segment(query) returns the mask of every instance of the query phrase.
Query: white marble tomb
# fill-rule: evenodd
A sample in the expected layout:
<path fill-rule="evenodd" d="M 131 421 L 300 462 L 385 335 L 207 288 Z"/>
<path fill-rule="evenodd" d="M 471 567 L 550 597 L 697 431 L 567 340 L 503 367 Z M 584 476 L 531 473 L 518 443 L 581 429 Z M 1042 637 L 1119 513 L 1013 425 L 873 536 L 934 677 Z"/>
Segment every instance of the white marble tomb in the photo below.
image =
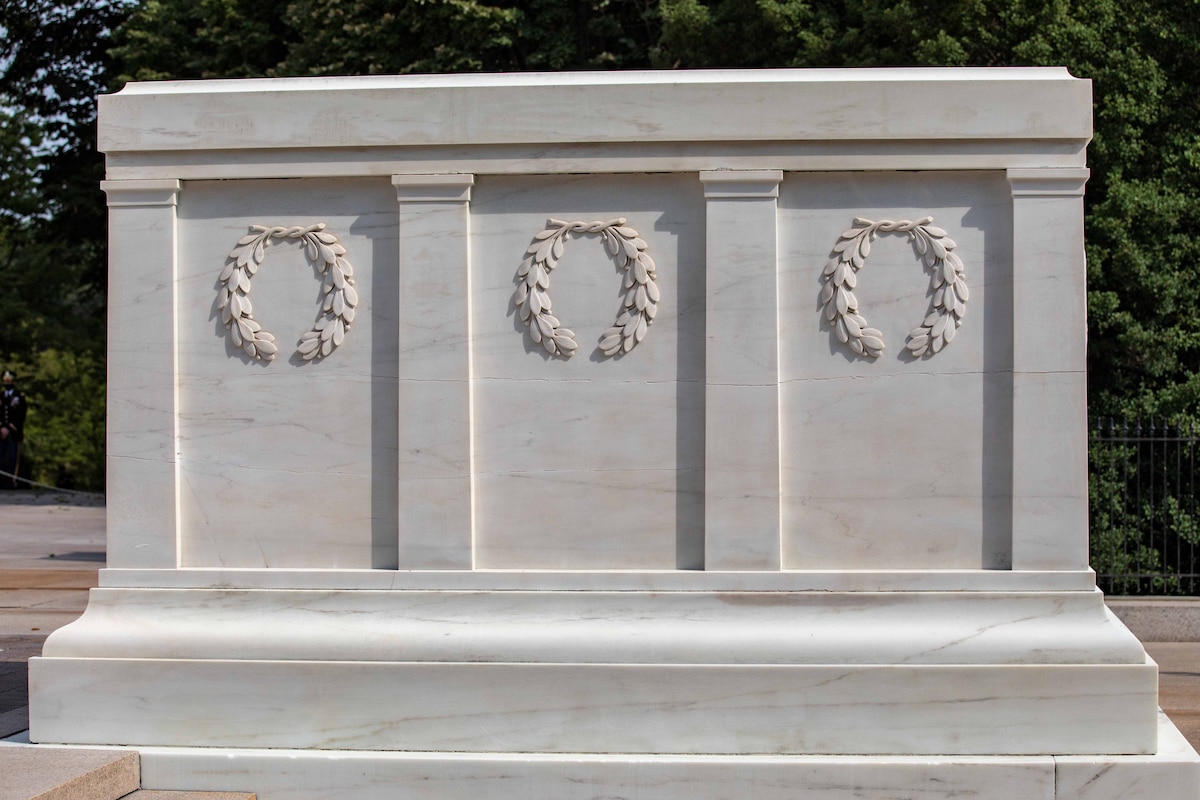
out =
<path fill-rule="evenodd" d="M 1091 123 L 1091 85 L 1058 69 L 931 69 L 372 77 L 133 84 L 99 101 L 111 226 L 107 566 L 81 620 L 53 634 L 31 666 L 31 740 L 42 743 L 136 747 L 149 787 L 256 791 L 263 800 L 489 797 L 527 800 L 955 797 L 1185 800 L 1200 791 L 1200 759 L 1157 709 L 1157 666 L 1104 604 L 1088 566 L 1083 201 Z"/>

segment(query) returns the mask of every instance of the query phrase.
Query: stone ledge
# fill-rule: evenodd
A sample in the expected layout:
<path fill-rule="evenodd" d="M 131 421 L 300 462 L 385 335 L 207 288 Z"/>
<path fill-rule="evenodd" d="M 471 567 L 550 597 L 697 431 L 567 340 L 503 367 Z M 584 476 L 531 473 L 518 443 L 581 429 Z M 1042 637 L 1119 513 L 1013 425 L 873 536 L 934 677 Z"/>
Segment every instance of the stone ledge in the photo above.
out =
<path fill-rule="evenodd" d="M 1139 640 L 1146 642 L 1200 642 L 1200 597 L 1168 598 L 1132 597 L 1108 597 L 1105 602 L 1113 612 Z"/>
<path fill-rule="evenodd" d="M 229 792 L 188 791 L 153 790 L 142 789 L 126 796 L 123 800 L 256 800 L 256 793 Z"/>
<path fill-rule="evenodd" d="M 594 800 L 598 795 L 656 800 L 677 800 L 684 797 L 749 797 L 758 800 L 794 800 L 798 797 L 819 797 L 823 800 L 886 800 L 917 795 L 925 800 L 1015 800 L 1195 800 L 1200 783 L 1200 760 L 1165 716 L 1158 714 L 1159 755 L 1070 758 L 1049 756 L 674 756 L 523 753 L 519 754 L 415 753 L 147 747 L 141 750 L 146 781 L 158 785 L 253 786 L 266 797 L 304 787 L 304 796 L 333 800 L 477 800 L 481 795 L 496 800 Z"/>
<path fill-rule="evenodd" d="M 125 750 L 99 750 L 91 749 L 13 747 L 0 749 L 0 773 L 6 777 L 0 783 L 0 800 L 116 800 L 140 788 L 140 766 L 138 753 Z"/>

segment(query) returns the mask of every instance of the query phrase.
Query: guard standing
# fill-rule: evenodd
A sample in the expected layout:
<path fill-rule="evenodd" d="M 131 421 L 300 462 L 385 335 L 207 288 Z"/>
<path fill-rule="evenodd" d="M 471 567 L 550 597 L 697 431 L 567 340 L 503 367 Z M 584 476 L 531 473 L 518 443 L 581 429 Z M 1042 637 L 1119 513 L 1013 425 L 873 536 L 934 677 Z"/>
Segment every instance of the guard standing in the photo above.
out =
<path fill-rule="evenodd" d="M 20 447 L 24 437 L 24 429 L 27 407 L 25 396 L 15 387 L 15 374 L 6 369 L 0 378 L 4 387 L 0 391 L 0 473 L 0 489 L 17 489 L 17 474 L 20 462 Z"/>

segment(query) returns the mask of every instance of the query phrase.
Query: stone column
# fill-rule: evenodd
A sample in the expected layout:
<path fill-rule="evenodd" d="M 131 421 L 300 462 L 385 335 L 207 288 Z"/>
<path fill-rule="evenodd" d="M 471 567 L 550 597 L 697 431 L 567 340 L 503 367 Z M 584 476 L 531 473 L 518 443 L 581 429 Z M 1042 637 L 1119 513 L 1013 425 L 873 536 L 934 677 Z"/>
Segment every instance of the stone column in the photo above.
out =
<path fill-rule="evenodd" d="M 1083 244 L 1083 193 L 1089 170 L 1081 168 L 1009 169 L 1007 175 L 1013 192 L 1013 469 L 1012 569 L 1085 569 L 1088 565 L 1088 515 L 1086 385 L 1086 268 Z"/>
<path fill-rule="evenodd" d="M 440 175 L 393 175 L 399 206 L 399 459 L 399 569 L 470 569 L 473 564 L 473 517 L 469 262 L 469 200 L 474 177 L 465 173 Z"/>
<path fill-rule="evenodd" d="M 781 562 L 777 290 L 777 196 L 783 172 L 774 170 L 700 172 L 706 196 L 706 292 L 705 569 L 710 570 L 779 570 Z"/>
<path fill-rule="evenodd" d="M 122 272 L 121 280 L 111 280 L 108 301 L 108 372 L 122 378 L 109 384 L 107 409 L 107 565 L 111 568 L 177 568 L 179 564 L 178 525 L 176 326 L 175 321 L 177 268 L 177 199 L 182 186 L 179 180 L 119 180 L 102 182 L 109 206 L 109 262 Z"/>

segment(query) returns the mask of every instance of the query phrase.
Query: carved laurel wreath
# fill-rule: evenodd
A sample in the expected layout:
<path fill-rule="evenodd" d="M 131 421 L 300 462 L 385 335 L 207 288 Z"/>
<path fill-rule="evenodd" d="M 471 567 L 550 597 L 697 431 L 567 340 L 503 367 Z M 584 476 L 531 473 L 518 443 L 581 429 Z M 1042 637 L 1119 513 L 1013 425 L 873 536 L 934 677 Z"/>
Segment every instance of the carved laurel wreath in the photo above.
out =
<path fill-rule="evenodd" d="M 627 219 L 622 217 L 614 220 L 586 222 L 549 219 L 546 228 L 536 234 L 516 275 L 520 282 L 514 293 L 514 302 L 535 343 L 541 343 L 550 354 L 570 358 L 578 348 L 574 332 L 561 326 L 559 319 L 550 313 L 552 305 L 549 295 L 549 276 L 564 253 L 564 241 L 569 233 L 598 234 L 603 238 L 608 253 L 617 260 L 623 271 L 624 306 L 614 323 L 600 338 L 599 349 L 607 356 L 630 352 L 644 337 L 656 314 L 660 293 L 656 280 L 656 265 L 646 251 L 648 246 L 635 229 L 626 225 Z"/>
<path fill-rule="evenodd" d="M 327 356 L 342 342 L 354 318 L 358 297 L 353 278 L 353 266 L 345 259 L 346 249 L 333 234 L 325 232 L 325 223 L 291 227 L 255 225 L 248 226 L 252 233 L 239 239 L 219 277 L 218 307 L 233 344 L 255 359 L 271 361 L 279 350 L 274 336 L 262 328 L 252 315 L 252 306 L 249 296 L 252 278 L 264 260 L 266 245 L 273 239 L 298 239 L 305 243 L 308 258 L 316 264 L 322 276 L 323 296 L 322 311 L 312 329 L 301 335 L 297 350 L 304 360 Z"/>
<path fill-rule="evenodd" d="M 876 359 L 884 349 L 883 335 L 879 330 L 869 327 L 865 318 L 858 313 L 858 301 L 853 292 L 857 284 L 857 273 L 869 255 L 871 243 L 879 233 L 906 233 L 932 275 L 933 300 L 930 312 L 919 326 L 910 331 L 906 347 L 916 357 L 931 355 L 953 340 L 965 314 L 969 293 L 960 258 L 953 251 L 957 245 L 942 229 L 931 225 L 934 217 L 925 217 L 919 220 L 879 221 L 855 218 L 853 227 L 842 233 L 833 248 L 838 255 L 829 261 L 823 272 L 825 282 L 820 295 L 825 315 L 839 341 L 848 344 L 855 353 Z"/>

